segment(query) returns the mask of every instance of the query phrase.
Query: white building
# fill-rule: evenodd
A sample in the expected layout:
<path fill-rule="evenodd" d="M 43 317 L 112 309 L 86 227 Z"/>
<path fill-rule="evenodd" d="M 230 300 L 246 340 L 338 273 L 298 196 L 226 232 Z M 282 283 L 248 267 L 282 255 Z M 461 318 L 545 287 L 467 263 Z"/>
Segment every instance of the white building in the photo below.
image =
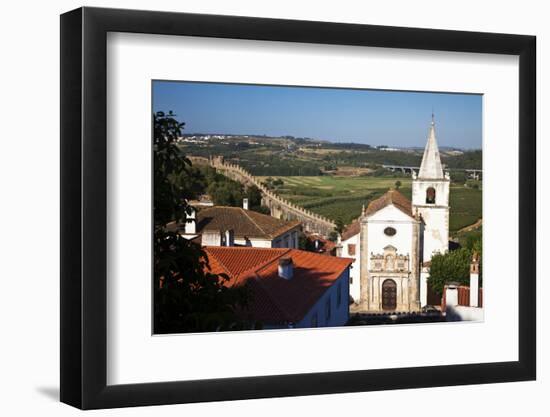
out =
<path fill-rule="evenodd" d="M 210 271 L 217 274 L 223 273 L 229 276 L 226 286 L 247 286 L 252 295 L 251 300 L 246 308 L 237 313 L 245 320 L 262 323 L 264 329 L 283 328 L 305 328 L 343 326 L 349 321 L 349 269 L 352 259 L 334 257 L 293 249 L 279 249 L 236 247 L 206 247 L 205 251 L 209 259 Z"/>
<path fill-rule="evenodd" d="M 438 253 L 444 253 L 448 250 L 449 232 L 449 196 L 450 180 L 448 174 L 444 174 L 435 134 L 435 124 L 432 120 L 428 138 L 418 176 L 413 175 L 412 194 L 412 203 L 415 209 L 421 216 L 425 226 L 423 244 L 423 262 L 430 261 L 433 254 Z"/>
<path fill-rule="evenodd" d="M 361 310 L 372 311 L 417 311 L 426 304 L 427 294 L 427 278 L 429 274 L 429 262 L 434 253 L 445 253 L 448 249 L 449 225 L 449 175 L 444 174 L 435 134 L 435 124 L 432 118 L 427 142 L 418 176 L 413 172 L 412 202 L 396 190 L 390 190 L 378 199 L 372 201 L 357 220 L 350 225 L 342 234 L 340 255 L 355 258 L 350 277 L 350 295 Z"/>
<path fill-rule="evenodd" d="M 450 178 L 448 173 L 444 173 L 435 134 L 435 124 L 432 118 L 428 139 L 418 176 L 413 172 L 412 195 L 414 210 L 420 214 L 424 227 L 422 238 L 420 285 L 420 306 L 427 305 L 428 282 L 430 261 L 433 255 L 437 253 L 447 253 L 449 244 L 449 210 Z"/>
<path fill-rule="evenodd" d="M 412 203 L 397 190 L 389 190 L 386 194 L 370 203 L 361 218 L 360 243 L 361 247 L 360 276 L 360 302 L 363 308 L 369 311 L 416 311 L 420 309 L 419 292 L 419 282 L 420 238 L 422 223 L 418 215 L 413 212 Z"/>
<path fill-rule="evenodd" d="M 203 208 L 188 215 L 186 223 L 178 226 L 171 224 L 172 228 L 177 229 L 182 236 L 196 241 L 204 246 L 242 246 L 272 248 L 298 248 L 298 237 L 301 226 L 300 221 L 286 221 L 253 211 L 238 207 L 214 206 Z"/>
<path fill-rule="evenodd" d="M 340 250 L 337 255 L 340 256 L 356 259 L 355 260 L 350 269 L 350 295 L 354 302 L 359 302 L 360 298 L 360 273 L 361 255 L 359 238 L 360 236 L 360 223 L 359 219 L 356 219 L 341 233 Z"/>

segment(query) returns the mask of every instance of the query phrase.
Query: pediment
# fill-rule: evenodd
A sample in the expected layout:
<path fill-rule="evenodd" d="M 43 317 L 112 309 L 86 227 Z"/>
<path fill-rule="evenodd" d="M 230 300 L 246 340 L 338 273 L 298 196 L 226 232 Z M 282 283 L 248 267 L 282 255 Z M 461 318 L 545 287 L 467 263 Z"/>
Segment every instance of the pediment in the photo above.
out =
<path fill-rule="evenodd" d="M 401 221 L 401 222 L 405 221 L 409 222 L 414 221 L 413 217 L 408 215 L 398 208 L 392 204 L 387 205 L 387 206 L 368 216 L 368 221 Z"/>

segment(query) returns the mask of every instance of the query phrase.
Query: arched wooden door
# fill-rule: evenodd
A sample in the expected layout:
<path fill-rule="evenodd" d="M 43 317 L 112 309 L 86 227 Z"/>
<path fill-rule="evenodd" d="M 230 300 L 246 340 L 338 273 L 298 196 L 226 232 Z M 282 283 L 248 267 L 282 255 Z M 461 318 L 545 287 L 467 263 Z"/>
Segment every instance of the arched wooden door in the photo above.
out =
<path fill-rule="evenodd" d="M 397 287 L 395 281 L 391 279 L 386 279 L 382 285 L 382 306 L 383 310 L 396 310 Z"/>

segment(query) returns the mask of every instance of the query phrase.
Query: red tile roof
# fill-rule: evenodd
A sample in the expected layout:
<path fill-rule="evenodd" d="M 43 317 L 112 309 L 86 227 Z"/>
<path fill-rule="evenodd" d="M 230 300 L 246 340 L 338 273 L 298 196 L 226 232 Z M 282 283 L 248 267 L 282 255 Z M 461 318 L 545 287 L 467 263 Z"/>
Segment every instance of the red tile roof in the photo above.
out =
<path fill-rule="evenodd" d="M 317 240 L 318 242 L 318 248 L 311 250 L 313 252 L 331 256 L 335 254 L 335 250 L 337 245 L 337 243 L 323 237 L 317 234 L 305 233 L 306 239 L 314 245 Z"/>
<path fill-rule="evenodd" d="M 368 216 L 376 212 L 389 205 L 393 205 L 404 213 L 409 216 L 414 217 L 412 210 L 412 206 L 411 201 L 398 191 L 394 189 L 390 189 L 383 195 L 377 199 L 370 202 L 366 210 L 365 214 Z"/>
<path fill-rule="evenodd" d="M 269 248 L 231 247 L 204 247 L 209 259 L 211 272 L 218 274 L 223 273 L 227 274 L 230 278 L 226 285 L 233 286 L 247 285 L 252 292 L 252 299 L 247 311 L 242 313 L 252 319 L 265 323 L 273 324 L 278 323 L 295 323 L 300 321 L 319 299 L 326 290 L 337 280 L 354 260 L 349 258 L 330 257 L 310 252 L 293 249 L 280 248 L 274 249 Z M 278 266 L 279 258 L 292 258 L 294 271 L 293 277 L 288 280 L 278 276 Z"/>
<path fill-rule="evenodd" d="M 342 233 L 341 240 L 344 241 L 354 236 L 360 232 L 360 219 L 358 218 L 353 221 L 350 225 L 346 226 L 346 227 Z"/>
<path fill-rule="evenodd" d="M 269 261 L 273 261 L 286 253 L 289 250 L 285 248 L 262 248 L 240 247 L 220 247 L 208 246 L 204 248 L 210 260 L 213 258 L 219 262 L 230 276 L 236 279 L 245 272 L 253 268 L 257 268 Z M 215 271 L 213 273 L 219 273 Z"/>
<path fill-rule="evenodd" d="M 291 221 L 280 220 L 274 217 L 238 207 L 218 206 L 204 208 L 198 211 L 197 216 L 197 233 L 201 233 L 205 231 L 218 231 L 233 230 L 235 237 L 244 238 L 242 237 L 256 238 L 273 239 L 296 227 L 300 226 L 301 222 L 297 220 Z"/>

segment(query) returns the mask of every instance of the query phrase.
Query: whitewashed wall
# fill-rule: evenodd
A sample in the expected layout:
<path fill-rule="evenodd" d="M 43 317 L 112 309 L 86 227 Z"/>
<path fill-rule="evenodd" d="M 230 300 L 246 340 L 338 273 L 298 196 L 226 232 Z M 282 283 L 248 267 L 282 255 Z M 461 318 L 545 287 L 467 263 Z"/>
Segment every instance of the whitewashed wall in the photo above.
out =
<path fill-rule="evenodd" d="M 246 246 L 261 248 L 271 248 L 272 246 L 272 241 L 267 239 L 256 239 L 254 238 L 245 240 L 244 238 L 235 238 L 235 244 Z"/>
<path fill-rule="evenodd" d="M 360 237 L 360 233 L 357 234 L 344 241 L 341 242 L 342 247 L 341 254 L 342 257 L 354 258 L 355 259 L 354 263 L 350 266 L 350 294 L 354 301 L 358 302 L 360 298 L 360 266 L 361 262 Z M 348 247 L 349 244 L 355 245 L 355 254 L 350 254 Z"/>
<path fill-rule="evenodd" d="M 246 239 L 239 237 L 234 237 L 234 244 L 239 245 L 260 248 L 297 248 L 298 244 L 297 231 L 290 231 L 273 240 L 258 238 L 252 238 Z M 206 246 L 221 246 L 221 235 L 218 233 L 212 232 L 202 233 L 202 244 Z"/>
<path fill-rule="evenodd" d="M 423 237 L 423 261 L 425 262 L 430 260 L 434 253 L 444 253 L 448 250 L 449 232 L 449 207 L 433 207 L 429 208 L 420 206 L 419 211 L 425 223 Z"/>
<path fill-rule="evenodd" d="M 419 180 L 413 180 L 412 187 L 412 201 L 413 205 L 426 205 L 426 191 L 429 187 L 433 187 L 436 192 L 435 205 L 447 206 L 449 203 L 449 181 L 437 181 Z"/>
<path fill-rule="evenodd" d="M 423 261 L 429 261 L 434 253 L 438 252 L 443 253 L 448 250 L 449 231 L 449 181 L 434 181 L 414 180 L 412 188 L 412 202 L 415 208 L 417 208 L 425 223 L 423 253 Z M 433 187 L 436 192 L 434 205 L 426 205 L 426 191 L 429 187 Z"/>
<path fill-rule="evenodd" d="M 380 210 L 367 218 L 368 224 L 368 255 L 370 258 L 370 253 L 381 254 L 384 252 L 384 247 L 390 245 L 396 248 L 398 254 L 411 255 L 413 250 L 413 227 L 415 220 L 408 216 L 392 205 L 389 205 Z M 385 227 L 392 227 L 396 229 L 396 234 L 393 236 L 387 236 L 384 232 Z"/>

